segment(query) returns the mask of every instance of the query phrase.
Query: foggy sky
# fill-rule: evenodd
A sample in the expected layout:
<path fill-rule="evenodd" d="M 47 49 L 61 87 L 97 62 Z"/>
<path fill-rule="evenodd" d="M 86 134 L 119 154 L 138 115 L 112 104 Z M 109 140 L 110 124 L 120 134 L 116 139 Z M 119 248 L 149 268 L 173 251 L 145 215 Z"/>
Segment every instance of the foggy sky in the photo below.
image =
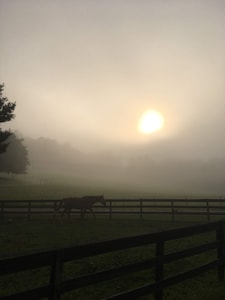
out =
<path fill-rule="evenodd" d="M 225 157 L 225 143 L 224 138 L 225 116 L 225 2 L 221 0 L 154 0 L 117 0 L 113 1 L 97 0 L 38 0 L 0 0 L 0 81 L 5 83 L 4 95 L 17 103 L 15 120 L 4 125 L 13 130 L 17 130 L 26 136 L 37 138 L 41 136 L 56 139 L 61 142 L 68 142 L 82 150 L 102 149 L 100 147 L 132 147 L 154 149 L 153 154 L 181 156 L 201 157 Z M 141 114 L 148 109 L 156 109 L 164 115 L 165 123 L 164 129 L 148 136 L 141 136 L 137 129 L 138 120 Z"/>

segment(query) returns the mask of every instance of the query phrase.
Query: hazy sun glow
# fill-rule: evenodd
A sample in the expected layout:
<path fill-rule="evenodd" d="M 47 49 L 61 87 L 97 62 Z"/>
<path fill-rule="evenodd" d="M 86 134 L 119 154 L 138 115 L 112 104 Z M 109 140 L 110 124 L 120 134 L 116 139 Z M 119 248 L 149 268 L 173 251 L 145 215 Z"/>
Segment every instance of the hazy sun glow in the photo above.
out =
<path fill-rule="evenodd" d="M 150 110 L 151 111 L 147 111 L 141 116 L 138 127 L 140 132 L 144 134 L 149 134 L 159 130 L 163 127 L 164 123 L 164 121 L 163 117 L 159 112 Z"/>

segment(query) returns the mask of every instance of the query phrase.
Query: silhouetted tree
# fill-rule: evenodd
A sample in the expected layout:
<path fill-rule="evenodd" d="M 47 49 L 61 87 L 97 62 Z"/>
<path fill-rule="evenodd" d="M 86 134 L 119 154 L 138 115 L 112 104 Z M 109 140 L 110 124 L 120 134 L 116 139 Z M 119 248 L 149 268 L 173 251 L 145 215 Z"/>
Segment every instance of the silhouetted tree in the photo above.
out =
<path fill-rule="evenodd" d="M 11 134 L 9 138 L 9 144 L 7 148 L 7 151 L 0 156 L 0 172 L 10 173 L 17 174 L 25 174 L 28 166 L 29 165 L 27 148 L 22 143 L 23 139 L 21 139 L 17 138 L 15 134 Z"/>
<path fill-rule="evenodd" d="M 9 121 L 14 118 L 15 115 L 13 113 L 16 106 L 16 103 L 9 102 L 8 98 L 7 97 L 3 97 L 4 84 L 0 84 L 0 123 Z M 8 139 L 12 133 L 8 130 L 4 130 L 4 132 L 0 127 L 0 153 L 1 153 L 5 152 L 8 146 Z"/>

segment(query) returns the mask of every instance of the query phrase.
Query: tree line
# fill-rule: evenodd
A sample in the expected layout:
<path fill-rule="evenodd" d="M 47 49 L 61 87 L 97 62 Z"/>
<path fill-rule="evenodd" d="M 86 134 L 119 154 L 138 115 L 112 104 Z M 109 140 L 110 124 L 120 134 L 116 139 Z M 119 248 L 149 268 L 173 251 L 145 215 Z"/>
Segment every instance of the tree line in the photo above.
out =
<path fill-rule="evenodd" d="M 0 126 L 0 172 L 19 174 L 22 174 L 26 173 L 27 168 L 29 164 L 28 157 L 28 152 L 26 148 L 23 144 L 23 139 L 17 137 L 15 133 L 14 133 L 9 130 L 3 130 Z M 16 107 L 16 102 L 10 102 L 7 97 L 3 97 L 4 84 L 0 84 L 0 123 L 4 123 L 10 121 L 15 118 L 14 111 Z"/>

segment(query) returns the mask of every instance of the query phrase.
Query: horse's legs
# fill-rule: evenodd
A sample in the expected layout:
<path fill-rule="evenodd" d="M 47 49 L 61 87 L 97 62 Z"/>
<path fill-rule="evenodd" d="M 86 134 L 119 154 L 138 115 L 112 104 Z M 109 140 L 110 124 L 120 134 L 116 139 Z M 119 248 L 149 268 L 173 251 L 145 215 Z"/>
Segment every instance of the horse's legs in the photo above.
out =
<path fill-rule="evenodd" d="M 83 219 L 86 212 L 88 210 L 92 213 L 94 218 L 96 218 L 96 216 L 94 210 L 91 208 L 82 208 L 81 211 L 81 219 Z"/>

